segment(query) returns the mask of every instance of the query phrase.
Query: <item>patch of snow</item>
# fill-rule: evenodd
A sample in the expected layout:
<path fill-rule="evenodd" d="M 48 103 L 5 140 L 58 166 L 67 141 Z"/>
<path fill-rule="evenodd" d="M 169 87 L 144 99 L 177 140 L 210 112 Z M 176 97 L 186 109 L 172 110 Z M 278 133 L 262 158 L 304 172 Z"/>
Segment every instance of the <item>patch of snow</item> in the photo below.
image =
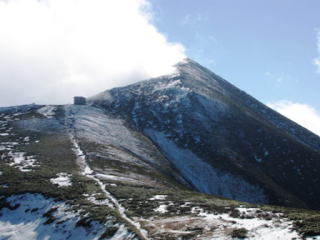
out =
<path fill-rule="evenodd" d="M 29 142 L 30 141 L 30 137 L 28 136 L 27 136 L 22 140 L 25 142 Z"/>
<path fill-rule="evenodd" d="M 9 133 L 0 133 L 0 136 L 9 136 Z"/>
<path fill-rule="evenodd" d="M 103 205 L 108 206 L 112 208 L 113 206 L 108 199 L 99 200 L 94 196 L 91 196 L 87 197 L 87 200 L 95 204 L 96 205 Z"/>
<path fill-rule="evenodd" d="M 157 91 L 161 91 L 172 88 L 180 87 L 182 83 L 181 84 L 181 80 L 178 79 L 173 81 L 167 82 L 158 82 L 155 87 L 154 86 L 153 92 Z"/>
<path fill-rule="evenodd" d="M 47 105 L 43 107 L 41 107 L 41 108 L 37 110 L 37 112 L 47 118 L 53 118 L 55 115 L 56 106 Z"/>
<path fill-rule="evenodd" d="M 26 153 L 24 152 L 16 152 L 10 151 L 8 154 L 8 155 L 12 160 L 13 161 L 8 164 L 11 166 L 17 168 L 22 172 L 28 172 L 32 171 L 32 168 L 37 167 L 36 162 L 35 156 L 26 156 Z"/>
<path fill-rule="evenodd" d="M 158 212 L 163 214 L 167 212 L 168 212 L 167 207 L 167 205 L 163 204 L 162 203 L 159 207 L 154 209 L 155 212 Z"/>
<path fill-rule="evenodd" d="M 241 213 L 245 213 L 245 214 L 253 212 L 255 212 L 259 209 L 257 208 L 252 208 L 238 207 L 239 208 L 235 208 Z"/>
<path fill-rule="evenodd" d="M 165 200 L 167 197 L 167 195 L 156 195 L 151 198 L 148 199 L 150 200 Z"/>
<path fill-rule="evenodd" d="M 308 237 L 304 240 L 319 240 L 320 239 L 320 235 L 318 235 L 316 236 Z"/>
<path fill-rule="evenodd" d="M 248 239 L 257 240 L 282 240 L 301 239 L 297 231 L 292 230 L 293 226 L 292 222 L 288 220 L 283 218 L 279 218 L 279 215 L 275 214 L 270 220 L 260 219 L 256 217 L 254 218 L 237 218 L 231 217 L 227 214 L 214 214 L 202 212 L 198 215 L 204 217 L 207 222 L 211 222 L 220 221 L 220 227 L 222 226 L 225 228 L 244 228 L 248 230 Z M 252 209 L 238 208 L 243 213 L 247 213 L 258 209 Z M 220 236 L 217 238 L 212 239 L 230 239 L 227 237 Z"/>
<path fill-rule="evenodd" d="M 121 225 L 117 232 L 115 234 L 110 240 L 130 240 L 134 238 L 134 234 L 128 232 L 128 229 L 124 226 L 126 225 Z"/>
<path fill-rule="evenodd" d="M 195 206 L 197 207 L 192 207 L 191 209 L 191 213 L 196 214 L 200 214 L 204 213 L 204 210 L 202 208 Z"/>
<path fill-rule="evenodd" d="M 51 178 L 50 181 L 51 183 L 59 186 L 60 187 L 67 187 L 72 186 L 72 183 L 70 179 L 71 175 L 72 174 L 62 173 L 58 173 L 56 178 Z"/>
<path fill-rule="evenodd" d="M 264 160 L 263 159 L 258 157 L 255 155 L 254 156 L 255 160 L 259 163 L 260 163 Z"/>
<path fill-rule="evenodd" d="M 7 150 L 9 151 L 13 149 L 15 147 L 13 146 L 20 145 L 16 142 L 1 142 L 0 149 L 0 151 Z"/>
<path fill-rule="evenodd" d="M 0 144 L 7 145 L 12 147 L 15 146 L 20 144 L 17 142 L 3 142 Z"/>
<path fill-rule="evenodd" d="M 108 180 L 124 182 L 128 182 L 132 183 L 135 182 L 139 183 L 139 182 L 131 178 L 130 178 L 119 176 L 114 175 L 110 174 L 101 173 L 97 173 L 94 175 L 100 179 L 103 179 Z"/>
<path fill-rule="evenodd" d="M 84 228 L 75 224 L 81 219 L 80 212 L 73 212 L 69 206 L 62 202 L 55 201 L 49 198 L 46 198 L 39 194 L 24 194 L 22 195 L 16 195 L 12 196 L 7 199 L 11 206 L 16 206 L 17 208 L 13 210 L 9 210 L 8 208 L 2 208 L 0 211 L 0 239 L 13 240 L 37 240 L 41 239 L 46 240 L 59 240 L 63 239 L 78 240 L 97 240 L 105 231 L 105 225 L 95 221 L 91 222 L 91 226 L 87 228 Z M 56 210 L 51 212 L 54 220 L 52 223 L 46 223 L 48 219 L 43 215 L 54 208 Z"/>
<path fill-rule="evenodd" d="M 161 149 L 167 157 L 180 171 L 183 176 L 188 180 L 201 192 L 211 194 L 218 195 L 232 199 L 249 202 L 260 203 L 268 203 L 267 199 L 262 189 L 247 182 L 239 176 L 235 176 L 229 173 L 223 172 L 215 168 L 204 161 L 188 149 L 181 149 L 173 142 L 167 138 L 163 133 L 150 129 L 146 129 L 145 132 Z"/>
<path fill-rule="evenodd" d="M 187 207 L 192 203 L 190 202 L 183 202 L 185 203 L 179 206 L 181 207 Z"/>
<path fill-rule="evenodd" d="M 25 159 L 24 155 L 26 154 L 23 152 L 19 152 L 11 153 L 13 152 L 9 153 L 13 158 L 14 163 L 10 164 L 13 165 L 17 165 L 22 163 Z"/>

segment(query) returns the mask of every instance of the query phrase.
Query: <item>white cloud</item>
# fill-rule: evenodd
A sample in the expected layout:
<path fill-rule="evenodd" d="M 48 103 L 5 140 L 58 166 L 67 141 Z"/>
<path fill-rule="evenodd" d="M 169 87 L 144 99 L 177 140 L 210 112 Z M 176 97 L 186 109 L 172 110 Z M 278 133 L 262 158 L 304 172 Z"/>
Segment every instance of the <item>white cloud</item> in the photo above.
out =
<path fill-rule="evenodd" d="M 151 24 L 152 16 L 149 3 L 145 0 L 0 0 L 0 106 L 30 103 L 63 103 L 70 102 L 73 95 L 82 95 L 89 96 L 110 88 L 123 85 L 147 78 L 168 73 L 172 70 L 173 64 L 185 57 L 183 45 L 171 43 Z"/>
<path fill-rule="evenodd" d="M 284 100 L 273 103 L 266 104 L 269 106 L 269 107 L 277 111 L 281 114 L 294 121 L 318 135 L 320 136 L 320 114 L 312 107 L 306 104 L 296 103 L 290 101 Z"/>

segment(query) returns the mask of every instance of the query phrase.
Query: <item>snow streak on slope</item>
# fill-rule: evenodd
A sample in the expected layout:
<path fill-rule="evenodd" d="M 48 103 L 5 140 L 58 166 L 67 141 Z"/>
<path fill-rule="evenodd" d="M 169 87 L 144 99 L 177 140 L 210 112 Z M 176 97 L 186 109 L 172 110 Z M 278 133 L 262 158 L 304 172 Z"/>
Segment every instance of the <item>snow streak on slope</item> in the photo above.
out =
<path fill-rule="evenodd" d="M 72 119 L 73 115 L 72 114 L 67 116 L 67 120 L 70 127 L 71 127 L 70 132 L 70 138 L 72 143 L 74 147 L 74 151 L 77 157 L 77 161 L 80 167 L 81 171 L 82 174 L 87 177 L 92 179 L 93 180 L 99 185 L 101 190 L 105 195 L 110 202 L 112 202 L 115 209 L 119 214 L 123 220 L 135 228 L 141 240 L 146 240 L 148 239 L 146 231 L 142 229 L 139 223 L 132 220 L 126 215 L 125 210 L 125 209 L 111 193 L 106 190 L 106 184 L 103 183 L 97 176 L 87 163 L 86 155 L 84 154 L 79 145 L 75 137 L 75 129 L 73 129 L 74 125 L 72 125 L 72 123 L 74 124 L 74 119 Z M 133 234 L 129 236 L 125 236 L 128 237 L 125 239 L 130 239 L 134 236 Z M 76 110 L 80 111 L 83 109 L 79 108 Z M 69 113 L 73 113 L 71 112 L 69 111 Z"/>
<path fill-rule="evenodd" d="M 153 156 L 157 153 L 157 149 L 148 141 L 148 139 L 141 134 L 134 131 L 126 127 L 125 121 L 120 119 L 116 118 L 110 116 L 100 109 L 90 106 L 71 106 L 73 105 L 65 107 L 66 114 L 70 116 L 73 115 L 76 120 L 73 124 L 76 129 L 78 137 L 107 146 L 112 146 L 116 147 L 111 150 L 113 155 L 117 156 L 117 159 L 123 159 L 126 163 L 130 161 L 134 164 L 139 165 L 146 168 L 150 168 L 150 165 L 154 166 L 155 165 L 160 168 L 164 168 L 169 166 L 169 162 L 162 158 L 158 152 L 159 156 L 155 157 Z M 130 157 L 126 152 L 132 152 Z M 138 156 L 133 158 L 132 155 Z"/>
<path fill-rule="evenodd" d="M 262 190 L 258 187 L 250 184 L 240 177 L 234 176 L 229 173 L 225 173 L 214 168 L 196 156 L 194 153 L 187 149 L 181 149 L 173 142 L 168 139 L 163 133 L 148 129 L 144 131 L 162 150 L 167 157 L 176 167 L 187 180 L 201 192 L 217 195 L 237 200 L 251 202 L 268 203 L 267 199 Z"/>
<path fill-rule="evenodd" d="M 55 116 L 56 106 L 53 106 L 47 105 L 37 110 L 37 112 L 47 118 L 53 118 Z"/>

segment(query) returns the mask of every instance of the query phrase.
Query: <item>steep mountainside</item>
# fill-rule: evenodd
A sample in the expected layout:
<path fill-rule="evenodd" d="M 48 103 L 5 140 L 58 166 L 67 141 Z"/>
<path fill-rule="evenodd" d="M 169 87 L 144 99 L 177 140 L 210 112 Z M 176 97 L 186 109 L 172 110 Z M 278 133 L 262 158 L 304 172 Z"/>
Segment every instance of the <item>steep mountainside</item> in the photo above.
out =
<path fill-rule="evenodd" d="M 299 207 L 307 207 L 320 209 L 320 190 L 319 186 L 320 170 L 320 138 L 307 130 L 277 113 L 203 67 L 189 59 L 178 64 L 176 74 L 153 79 L 141 82 L 125 87 L 106 91 L 92 98 L 90 102 L 121 118 L 151 139 L 187 182 L 200 192 L 218 195 L 238 200 L 259 203 L 268 203 Z"/>
<path fill-rule="evenodd" d="M 178 64 L 176 74 L 146 81 L 125 87 L 106 91 L 90 99 L 88 105 L 27 105 L 0 109 L 0 240 L 38 240 L 51 239 L 98 240 L 195 239 L 199 240 L 226 239 L 320 239 L 320 212 L 312 210 L 288 208 L 261 204 L 263 203 L 320 209 L 319 190 L 317 186 L 319 171 L 319 138 L 306 130 L 271 110 L 191 60 Z"/>

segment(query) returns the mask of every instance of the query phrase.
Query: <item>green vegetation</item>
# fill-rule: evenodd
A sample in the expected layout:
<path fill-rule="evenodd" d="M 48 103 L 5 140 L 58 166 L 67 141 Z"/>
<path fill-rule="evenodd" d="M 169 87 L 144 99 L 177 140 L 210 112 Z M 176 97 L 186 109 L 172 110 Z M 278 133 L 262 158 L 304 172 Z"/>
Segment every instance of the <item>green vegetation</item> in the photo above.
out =
<path fill-rule="evenodd" d="M 230 233 L 232 234 L 230 234 L 232 238 L 241 239 L 245 239 L 247 236 L 248 230 L 244 228 L 239 228 L 241 229 L 235 229 Z"/>
<path fill-rule="evenodd" d="M 90 218 L 104 222 L 107 216 L 117 219 L 113 209 L 106 206 L 99 206 L 87 200 L 86 196 L 95 194 L 98 198 L 101 193 L 100 187 L 92 180 L 79 174 L 79 168 L 75 161 L 76 157 L 72 150 L 72 145 L 66 133 L 60 132 L 51 132 L 47 133 L 43 132 L 28 131 L 21 128 L 13 122 L 10 122 L 8 128 L 12 126 L 14 134 L 7 136 L 1 137 L 0 142 L 18 142 L 19 144 L 13 147 L 15 152 L 24 152 L 29 156 L 35 156 L 37 167 L 33 167 L 31 171 L 27 172 L 22 172 L 18 169 L 8 165 L 9 158 L 7 156 L 8 150 L 0 150 L 0 156 L 4 156 L 0 162 L 0 170 L 3 174 L 0 174 L 0 195 L 6 197 L 13 194 L 34 193 L 41 193 L 46 196 L 65 201 L 70 204 L 76 209 L 80 208 L 84 210 L 88 213 Z M 49 179 L 57 177 L 57 174 L 61 172 L 71 174 L 72 187 L 60 187 L 51 183 Z M 26 120 L 38 117 L 36 113 L 33 114 L 29 113 L 20 117 Z M 22 140 L 26 137 L 30 137 L 29 141 L 25 142 Z"/>

